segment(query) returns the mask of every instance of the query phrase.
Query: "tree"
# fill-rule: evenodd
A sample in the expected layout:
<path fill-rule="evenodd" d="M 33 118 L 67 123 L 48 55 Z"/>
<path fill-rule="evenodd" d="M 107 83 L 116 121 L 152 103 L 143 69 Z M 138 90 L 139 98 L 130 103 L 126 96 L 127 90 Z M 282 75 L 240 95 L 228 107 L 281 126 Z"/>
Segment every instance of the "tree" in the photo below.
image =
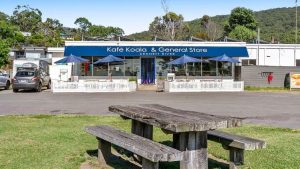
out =
<path fill-rule="evenodd" d="M 60 38 L 60 34 L 63 30 L 63 25 L 56 19 L 47 18 L 45 22 L 41 22 L 39 25 L 39 32 L 38 32 L 31 37 L 29 39 L 30 42 L 37 42 L 36 46 L 37 45 L 42 46 L 57 46 L 57 45 L 62 43 L 61 36 Z M 42 43 L 43 41 L 44 43 L 44 44 Z"/>
<path fill-rule="evenodd" d="M 245 27 L 246 26 L 241 26 L 239 25 L 235 27 L 235 29 L 230 32 L 229 37 L 243 41 L 248 41 L 254 39 L 256 36 L 256 32 L 250 29 Z"/>
<path fill-rule="evenodd" d="M 92 25 L 87 18 L 83 17 L 79 17 L 81 18 L 77 18 L 75 22 L 74 23 L 74 24 L 79 25 L 80 28 L 82 33 L 82 40 L 84 39 L 84 35 L 88 30 L 91 25 Z"/>
<path fill-rule="evenodd" d="M 10 47 L 18 45 L 20 43 L 25 41 L 25 39 L 23 35 L 18 30 L 16 27 L 4 21 L 0 21 L 0 39 L 4 39 L 2 40 Z"/>
<path fill-rule="evenodd" d="M 5 40 L 0 39 L 0 68 L 8 64 L 9 62 L 9 58 L 8 56 L 10 49 L 8 45 Z"/>
<path fill-rule="evenodd" d="M 45 22 L 40 23 L 39 28 L 41 33 L 42 32 L 44 35 L 49 36 L 53 36 L 58 32 L 62 32 L 63 30 L 63 25 L 58 21 L 60 20 L 55 19 L 47 18 Z"/>
<path fill-rule="evenodd" d="M 210 20 L 209 20 L 206 26 L 206 30 L 207 36 L 209 40 L 213 41 L 220 37 L 222 33 L 220 30 L 219 25 L 214 22 Z"/>
<path fill-rule="evenodd" d="M 219 25 L 212 21 L 210 17 L 208 15 L 204 15 L 201 19 L 201 25 L 205 31 L 205 33 L 199 33 L 196 35 L 201 36 L 203 36 L 199 38 L 201 38 L 213 41 L 217 38 L 221 36 L 221 32 L 219 26 Z"/>
<path fill-rule="evenodd" d="M 183 16 L 181 15 L 177 15 L 177 14 L 173 12 L 170 12 L 165 15 L 161 17 L 155 17 L 153 22 L 151 24 L 150 22 L 149 31 L 155 36 L 160 36 L 165 39 L 173 41 L 174 40 L 180 39 L 184 38 L 188 33 L 189 35 L 189 26 L 183 22 L 184 20 Z"/>
<path fill-rule="evenodd" d="M 224 30 L 226 35 L 228 35 L 231 31 L 235 29 L 236 26 L 240 25 L 245 27 L 251 30 L 256 30 L 257 26 L 257 23 L 254 14 L 252 10 L 241 7 L 238 7 L 232 10 L 229 18 L 228 23 L 225 24 Z"/>
<path fill-rule="evenodd" d="M 18 26 L 19 26 L 20 30 L 22 31 L 34 33 L 38 31 L 38 26 L 41 21 L 42 23 L 42 13 L 39 9 L 35 9 L 28 6 L 22 6 L 18 5 L 13 12 L 13 14 L 11 18 L 12 23 Z"/>
<path fill-rule="evenodd" d="M 159 36 L 167 40 L 172 40 L 170 41 L 181 39 L 185 37 L 190 31 L 190 27 L 186 24 L 183 23 L 184 19 L 182 15 L 177 15 L 176 13 L 172 12 L 169 11 L 169 7 L 167 3 L 167 0 L 161 0 L 161 4 L 163 9 L 165 13 L 165 15 L 161 17 L 155 17 L 153 22 L 149 24 L 149 30 L 153 35 L 154 36 Z"/>
<path fill-rule="evenodd" d="M 4 14 L 6 13 L 0 12 L 0 21 L 8 21 L 8 15 Z"/>

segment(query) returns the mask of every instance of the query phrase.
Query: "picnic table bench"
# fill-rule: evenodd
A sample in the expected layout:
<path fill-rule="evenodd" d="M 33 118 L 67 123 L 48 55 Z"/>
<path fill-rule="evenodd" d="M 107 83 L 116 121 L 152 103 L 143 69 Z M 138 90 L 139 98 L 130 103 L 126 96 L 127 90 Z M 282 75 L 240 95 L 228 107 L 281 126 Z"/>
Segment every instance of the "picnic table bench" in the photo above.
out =
<path fill-rule="evenodd" d="M 158 168 L 158 161 L 180 161 L 180 169 L 208 169 L 207 140 L 212 140 L 221 143 L 225 149 L 229 149 L 230 159 L 234 166 L 244 163 L 244 150 L 251 150 L 265 147 L 265 142 L 259 140 L 218 131 L 215 129 L 223 128 L 236 127 L 241 126 L 242 119 L 226 116 L 219 116 L 207 114 L 199 112 L 185 110 L 181 110 L 156 104 L 145 104 L 136 106 L 125 106 L 117 105 L 109 107 L 109 111 L 119 114 L 124 119 L 131 119 L 131 134 L 120 131 L 107 126 L 89 127 L 85 130 L 98 138 L 99 142 L 100 161 L 105 159 L 107 153 L 110 154 L 110 147 L 111 143 L 128 150 L 141 157 L 143 168 Z M 173 135 L 173 148 L 165 146 L 161 144 L 152 141 L 153 135 L 153 126 L 161 128 L 163 132 Z"/>
<path fill-rule="evenodd" d="M 89 126 L 91 127 L 86 127 L 86 131 L 91 134 L 97 137 L 99 143 L 98 146 L 98 159 L 100 163 L 106 164 L 106 161 L 110 159 L 112 155 L 111 152 L 111 144 L 116 145 L 129 151 L 142 157 L 142 165 L 143 169 L 158 169 L 160 161 L 178 161 L 182 160 L 182 153 L 175 149 L 161 144 L 137 135 L 124 132 L 125 131 L 118 130 L 108 126 Z"/>
<path fill-rule="evenodd" d="M 215 131 L 208 131 L 208 139 L 216 142 L 221 143 L 224 149 L 229 150 L 229 159 L 232 164 L 230 164 L 236 166 L 244 164 L 244 150 L 254 150 L 259 149 L 266 148 L 266 142 L 261 140 L 255 139 L 249 137 L 241 136 L 220 131 L 219 131 L 213 130 Z"/>
<path fill-rule="evenodd" d="M 180 169 L 208 169 L 207 138 L 207 131 L 221 128 L 236 127 L 241 125 L 241 119 L 232 117 L 211 115 L 192 111 L 180 110 L 156 104 L 143 104 L 145 105 L 133 106 L 124 106 L 118 105 L 109 107 L 109 111 L 119 114 L 125 119 L 132 119 L 132 133 L 150 139 L 153 137 L 153 126 L 159 127 L 166 133 L 173 134 L 173 146 L 177 149 L 183 152 L 183 158 L 180 162 Z"/>

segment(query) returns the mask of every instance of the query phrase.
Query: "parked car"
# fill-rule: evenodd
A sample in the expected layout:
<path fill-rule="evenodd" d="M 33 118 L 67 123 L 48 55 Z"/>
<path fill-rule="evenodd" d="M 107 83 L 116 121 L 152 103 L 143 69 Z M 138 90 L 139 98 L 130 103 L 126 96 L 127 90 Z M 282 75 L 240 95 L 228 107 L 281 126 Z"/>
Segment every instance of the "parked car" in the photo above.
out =
<path fill-rule="evenodd" d="M 38 92 L 41 92 L 42 88 L 43 87 L 47 87 L 47 89 L 50 89 L 51 87 L 51 80 L 48 74 L 38 69 L 27 69 L 23 70 L 19 70 L 16 74 L 12 81 L 13 92 L 17 92 L 21 89 L 32 90 L 32 89 Z"/>
<path fill-rule="evenodd" d="M 0 88 L 5 88 L 3 89 L 8 90 L 10 87 L 11 83 L 9 75 L 1 71 L 0 72 Z"/>

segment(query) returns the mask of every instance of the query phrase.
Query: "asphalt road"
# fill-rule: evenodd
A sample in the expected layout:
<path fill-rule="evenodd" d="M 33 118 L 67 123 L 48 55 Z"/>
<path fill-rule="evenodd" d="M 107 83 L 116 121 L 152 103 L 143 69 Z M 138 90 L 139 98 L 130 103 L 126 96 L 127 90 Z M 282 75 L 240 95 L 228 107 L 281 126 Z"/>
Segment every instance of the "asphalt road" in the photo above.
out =
<path fill-rule="evenodd" d="M 133 105 L 145 103 L 155 103 L 170 106 L 175 108 L 191 110 L 219 115 L 226 115 L 246 118 L 245 121 L 251 123 L 272 125 L 279 127 L 286 127 L 300 129 L 300 92 L 294 92 L 290 93 L 286 92 L 275 93 L 265 92 L 252 92 L 230 93 L 158 93 L 150 91 L 127 93 L 67 93 L 53 94 L 48 89 L 40 93 L 30 92 L 24 92 L 14 93 L 10 90 L 0 90 L 0 115 L 33 114 L 59 114 L 63 113 L 68 114 L 109 114 L 108 110 L 108 106 L 117 104 L 124 105 Z"/>

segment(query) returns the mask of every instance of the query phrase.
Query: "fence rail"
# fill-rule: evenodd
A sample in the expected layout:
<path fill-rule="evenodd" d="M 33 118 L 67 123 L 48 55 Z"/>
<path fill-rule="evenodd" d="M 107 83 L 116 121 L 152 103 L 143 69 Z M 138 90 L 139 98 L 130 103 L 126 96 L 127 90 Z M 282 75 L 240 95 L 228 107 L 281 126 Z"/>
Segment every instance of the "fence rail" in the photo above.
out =
<path fill-rule="evenodd" d="M 237 92 L 244 91 L 244 82 L 242 81 L 237 81 L 239 82 L 233 81 L 200 81 L 180 82 L 176 81 L 174 82 L 165 82 L 165 90 L 171 92 Z"/>
<path fill-rule="evenodd" d="M 134 82 L 122 81 L 114 82 L 116 81 L 108 82 L 110 81 L 104 82 L 86 82 L 82 81 L 78 82 L 64 82 L 56 81 L 52 83 L 52 91 L 53 93 L 72 92 L 129 92 L 136 91 L 136 85 Z"/>

